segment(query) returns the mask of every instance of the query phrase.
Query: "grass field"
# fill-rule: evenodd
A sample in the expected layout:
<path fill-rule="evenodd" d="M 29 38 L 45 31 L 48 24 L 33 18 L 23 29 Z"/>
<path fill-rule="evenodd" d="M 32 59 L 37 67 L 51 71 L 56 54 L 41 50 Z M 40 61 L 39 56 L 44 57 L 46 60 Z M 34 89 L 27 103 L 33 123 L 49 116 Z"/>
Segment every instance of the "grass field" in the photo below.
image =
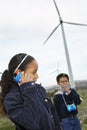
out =
<path fill-rule="evenodd" d="M 80 120 L 82 128 L 82 130 L 87 130 L 87 89 L 80 89 L 76 91 L 80 94 L 80 95 L 83 100 L 81 104 L 81 105 L 78 106 L 79 114 L 78 112 L 78 117 Z M 14 125 L 8 118 L 0 116 L 0 130 L 15 130 L 15 126 Z"/>
<path fill-rule="evenodd" d="M 79 110 L 78 116 L 80 120 L 83 130 L 87 130 L 87 89 L 83 89 L 81 90 L 77 90 L 77 91 L 83 100 L 81 104 L 78 106 L 78 110 Z"/>
<path fill-rule="evenodd" d="M 15 126 L 14 125 L 8 118 L 0 116 L 0 130 L 15 130 Z"/>

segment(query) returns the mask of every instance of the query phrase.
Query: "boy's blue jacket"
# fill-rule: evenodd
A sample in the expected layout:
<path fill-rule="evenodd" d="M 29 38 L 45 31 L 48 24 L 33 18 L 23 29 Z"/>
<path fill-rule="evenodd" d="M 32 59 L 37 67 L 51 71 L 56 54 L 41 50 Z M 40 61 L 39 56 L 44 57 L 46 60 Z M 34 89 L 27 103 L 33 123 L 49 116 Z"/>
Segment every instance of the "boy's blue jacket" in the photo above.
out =
<path fill-rule="evenodd" d="M 28 82 L 30 83 L 25 83 L 19 86 L 15 83 L 13 84 L 10 90 L 6 96 L 4 100 L 4 105 L 7 113 L 10 119 L 14 122 L 16 126 L 16 130 L 60 130 L 59 118 L 58 117 L 54 106 L 51 102 L 51 101 L 46 93 L 45 89 L 39 84 L 35 84 L 34 82 Z"/>

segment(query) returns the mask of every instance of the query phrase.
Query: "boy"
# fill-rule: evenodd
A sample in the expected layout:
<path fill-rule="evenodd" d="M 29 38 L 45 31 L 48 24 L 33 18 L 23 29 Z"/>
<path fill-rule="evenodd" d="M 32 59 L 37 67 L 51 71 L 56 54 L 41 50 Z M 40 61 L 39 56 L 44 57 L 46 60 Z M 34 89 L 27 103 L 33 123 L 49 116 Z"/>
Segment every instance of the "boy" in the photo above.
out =
<path fill-rule="evenodd" d="M 60 89 L 54 96 L 54 102 L 58 115 L 60 119 L 62 129 L 65 130 L 81 130 L 81 128 L 80 123 L 77 117 L 78 110 L 77 109 L 77 104 L 78 106 L 81 102 L 81 100 L 79 96 L 76 92 L 75 90 L 70 88 L 69 76 L 67 74 L 63 73 L 62 73 L 60 74 L 56 77 L 56 79 L 57 83 L 60 88 Z"/>

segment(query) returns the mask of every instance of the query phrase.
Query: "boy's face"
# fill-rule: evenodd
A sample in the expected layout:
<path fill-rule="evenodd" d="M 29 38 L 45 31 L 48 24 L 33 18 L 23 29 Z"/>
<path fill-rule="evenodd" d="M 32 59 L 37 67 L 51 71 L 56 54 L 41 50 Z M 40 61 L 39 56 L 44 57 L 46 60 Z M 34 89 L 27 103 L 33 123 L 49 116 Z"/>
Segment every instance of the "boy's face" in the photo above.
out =
<path fill-rule="evenodd" d="M 61 77 L 59 80 L 58 84 L 63 90 L 65 87 L 69 87 L 70 84 L 68 79 L 66 78 L 68 77 Z"/>

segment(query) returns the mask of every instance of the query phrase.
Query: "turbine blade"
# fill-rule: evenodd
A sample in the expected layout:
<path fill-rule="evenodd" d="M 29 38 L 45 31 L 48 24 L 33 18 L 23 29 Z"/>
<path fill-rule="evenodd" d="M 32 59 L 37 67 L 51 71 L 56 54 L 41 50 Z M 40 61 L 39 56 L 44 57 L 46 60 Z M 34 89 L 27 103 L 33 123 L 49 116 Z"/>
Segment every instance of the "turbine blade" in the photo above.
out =
<path fill-rule="evenodd" d="M 55 6 L 58 14 L 59 18 L 61 18 L 60 15 L 60 13 L 56 3 L 55 0 L 53 0 Z"/>
<path fill-rule="evenodd" d="M 87 26 L 87 24 L 75 23 L 71 22 L 67 22 L 63 21 L 63 23 L 74 25 L 81 26 Z"/>
<path fill-rule="evenodd" d="M 60 24 L 56 26 L 47 38 L 43 44 L 44 45 L 52 35 L 60 25 Z"/>

